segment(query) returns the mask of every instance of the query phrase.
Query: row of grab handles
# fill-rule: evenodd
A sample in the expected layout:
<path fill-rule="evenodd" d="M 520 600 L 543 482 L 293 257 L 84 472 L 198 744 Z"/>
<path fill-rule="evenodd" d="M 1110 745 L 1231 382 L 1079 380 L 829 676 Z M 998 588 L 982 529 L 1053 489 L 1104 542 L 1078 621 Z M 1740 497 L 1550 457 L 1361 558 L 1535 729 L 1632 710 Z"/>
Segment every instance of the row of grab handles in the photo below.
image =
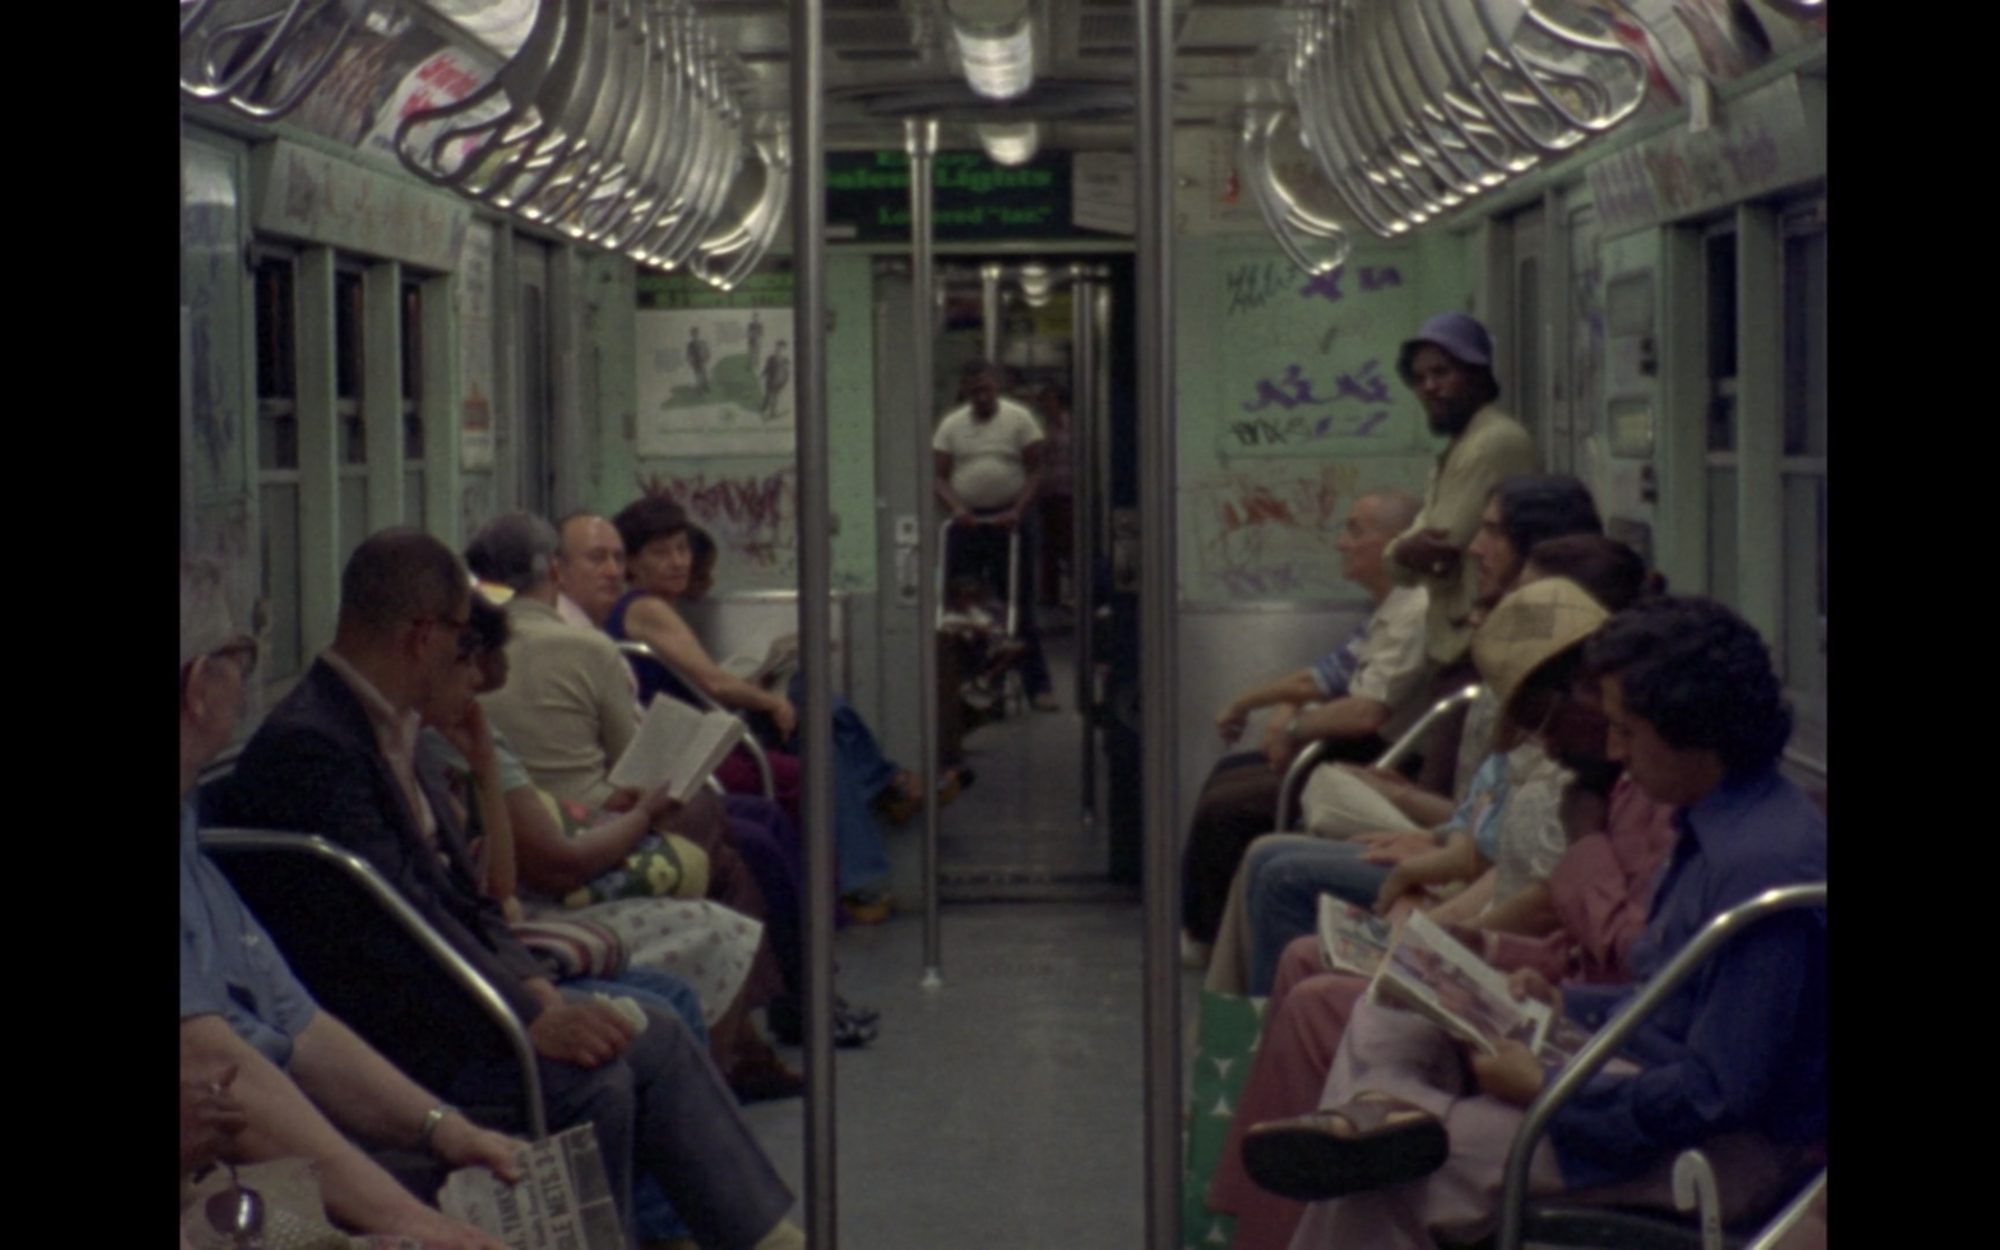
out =
<path fill-rule="evenodd" d="M 1277 243 L 1302 270 L 1323 274 L 1344 262 L 1350 245 L 1344 219 L 1357 220 L 1380 237 L 1395 238 L 1622 124 L 1643 106 L 1649 85 L 1645 58 L 1617 38 L 1608 19 L 1580 5 L 1543 0 L 1324 0 L 1301 9 L 1283 70 L 1290 101 L 1254 104 L 1243 112 L 1241 132 L 1246 180 Z M 1341 213 L 1309 204 L 1310 186 L 1287 186 L 1274 155 L 1282 140 L 1295 139 L 1340 200 Z M 1789 17 L 1824 19 L 1828 0 L 1766 0 L 1777 11 Z"/>
<path fill-rule="evenodd" d="M 729 83 L 724 59 L 694 7 L 683 0 L 500 0 L 484 7 L 447 0 L 182 0 L 180 86 L 189 99 L 219 103 L 256 120 L 276 120 L 299 107 L 335 66 L 376 54 L 386 64 L 383 44 L 404 39 L 451 46 L 476 82 L 454 99 L 412 108 L 393 127 L 396 158 L 415 176 L 491 207 L 658 268 L 686 268 L 725 290 L 756 268 L 784 221 L 792 181 L 789 137 L 783 120 L 750 118 Z"/>

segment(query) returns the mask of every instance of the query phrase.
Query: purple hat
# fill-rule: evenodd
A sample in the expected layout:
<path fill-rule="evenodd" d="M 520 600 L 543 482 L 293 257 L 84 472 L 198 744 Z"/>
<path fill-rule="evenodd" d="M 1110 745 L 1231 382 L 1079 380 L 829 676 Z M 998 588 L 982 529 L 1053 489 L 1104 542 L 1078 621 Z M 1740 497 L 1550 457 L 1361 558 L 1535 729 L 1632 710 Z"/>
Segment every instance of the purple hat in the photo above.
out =
<path fill-rule="evenodd" d="M 1462 364 L 1490 367 L 1492 362 L 1492 344 L 1487 330 L 1479 321 L 1465 313 L 1450 312 L 1437 315 L 1426 321 L 1416 336 L 1401 345 L 1398 358 L 1398 370 L 1406 384 L 1411 382 L 1411 361 L 1417 349 L 1426 344 L 1437 346 Z"/>

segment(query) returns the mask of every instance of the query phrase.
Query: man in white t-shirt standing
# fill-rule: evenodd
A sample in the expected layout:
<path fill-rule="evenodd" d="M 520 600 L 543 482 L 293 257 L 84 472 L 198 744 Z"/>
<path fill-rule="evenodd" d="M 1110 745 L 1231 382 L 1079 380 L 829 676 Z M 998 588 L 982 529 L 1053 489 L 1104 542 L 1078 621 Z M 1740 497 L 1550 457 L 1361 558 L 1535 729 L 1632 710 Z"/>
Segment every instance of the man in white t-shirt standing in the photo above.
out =
<path fill-rule="evenodd" d="M 1008 538 L 1022 527 L 1040 484 L 1044 434 L 1029 408 L 999 396 L 1003 380 L 997 365 L 975 358 L 961 372 L 961 395 L 967 402 L 943 416 L 933 439 L 936 492 L 953 519 L 947 540 L 947 576 L 979 576 L 996 593 L 1006 593 Z M 1057 711 L 1033 618 L 1034 595 L 1031 554 L 1023 549 L 1018 560 L 1018 630 L 1029 650 L 1020 667 L 1032 701 L 1037 710 Z"/>

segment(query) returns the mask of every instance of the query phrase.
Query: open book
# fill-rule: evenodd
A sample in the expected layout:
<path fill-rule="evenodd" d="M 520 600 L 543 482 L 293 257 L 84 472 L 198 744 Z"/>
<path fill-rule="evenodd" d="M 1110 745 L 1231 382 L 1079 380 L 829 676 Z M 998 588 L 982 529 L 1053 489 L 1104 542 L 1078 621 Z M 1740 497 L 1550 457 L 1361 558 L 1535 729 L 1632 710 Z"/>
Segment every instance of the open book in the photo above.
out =
<path fill-rule="evenodd" d="M 655 695 L 636 735 L 609 774 L 610 783 L 618 789 L 632 788 L 646 793 L 671 779 L 673 799 L 685 803 L 744 736 L 744 724 L 736 716 L 717 710 L 701 712 L 667 695 Z"/>
<path fill-rule="evenodd" d="M 1501 1039 L 1517 1040 L 1533 1051 L 1540 1052 L 1553 1014 L 1548 1005 L 1535 1000 L 1515 1001 L 1507 987 L 1507 978 L 1421 913 L 1412 916 L 1389 951 L 1370 989 L 1377 1001 L 1405 1007 L 1426 1015 L 1455 1036 L 1493 1055 Z"/>
<path fill-rule="evenodd" d="M 1329 969 L 1365 977 L 1373 977 L 1381 966 L 1394 939 L 1394 929 L 1385 919 L 1323 892 L 1318 899 L 1318 936 L 1323 960 Z"/>
<path fill-rule="evenodd" d="M 474 1225 L 500 1238 L 513 1250 L 623 1250 L 626 1244 L 593 1127 L 587 1123 L 523 1148 L 523 1161 L 526 1177 L 510 1187 L 483 1166 L 453 1171 L 436 1197 L 439 1207 L 446 1216 Z"/>

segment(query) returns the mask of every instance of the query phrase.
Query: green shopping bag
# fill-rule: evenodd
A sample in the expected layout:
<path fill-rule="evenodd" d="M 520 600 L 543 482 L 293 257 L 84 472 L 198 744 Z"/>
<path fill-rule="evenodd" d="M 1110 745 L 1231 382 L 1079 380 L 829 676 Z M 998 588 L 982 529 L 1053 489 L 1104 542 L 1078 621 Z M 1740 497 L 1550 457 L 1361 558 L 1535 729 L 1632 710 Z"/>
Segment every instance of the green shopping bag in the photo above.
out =
<path fill-rule="evenodd" d="M 1234 1232 L 1234 1217 L 1208 1210 L 1205 1197 L 1223 1147 L 1240 1090 L 1244 1084 L 1258 1040 L 1268 1000 L 1203 991 L 1194 1052 L 1191 1106 L 1187 1120 L 1182 1237 L 1185 1250 L 1205 1250 L 1227 1246 Z"/>

